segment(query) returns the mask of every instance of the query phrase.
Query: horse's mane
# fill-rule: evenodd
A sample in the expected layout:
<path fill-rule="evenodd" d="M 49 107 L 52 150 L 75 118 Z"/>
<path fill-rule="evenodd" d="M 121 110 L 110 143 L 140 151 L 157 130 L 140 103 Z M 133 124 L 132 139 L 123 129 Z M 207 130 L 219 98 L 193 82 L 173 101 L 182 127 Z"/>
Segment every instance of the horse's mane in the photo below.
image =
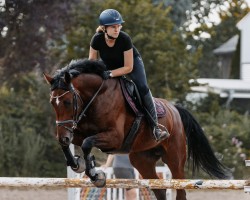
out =
<path fill-rule="evenodd" d="M 82 73 L 93 73 L 101 76 L 103 71 L 106 70 L 106 67 L 104 63 L 100 61 L 95 60 L 82 59 L 78 59 L 80 60 L 73 60 L 67 65 L 61 69 L 57 70 L 53 78 L 57 79 L 58 78 L 63 77 L 66 72 L 70 74 L 73 77 L 75 77 Z"/>
<path fill-rule="evenodd" d="M 72 78 L 76 77 L 81 74 L 84 73 L 88 73 L 95 74 L 101 76 L 102 76 L 103 71 L 107 70 L 105 65 L 102 61 L 94 60 L 96 61 L 85 59 L 79 59 L 77 60 L 72 60 L 69 64 L 62 68 L 56 71 L 53 77 L 52 83 L 51 86 L 51 90 L 53 90 L 56 88 L 64 89 L 66 90 L 68 89 L 66 85 L 65 86 L 64 81 L 62 81 L 65 74 L 65 73 L 69 73 Z"/>

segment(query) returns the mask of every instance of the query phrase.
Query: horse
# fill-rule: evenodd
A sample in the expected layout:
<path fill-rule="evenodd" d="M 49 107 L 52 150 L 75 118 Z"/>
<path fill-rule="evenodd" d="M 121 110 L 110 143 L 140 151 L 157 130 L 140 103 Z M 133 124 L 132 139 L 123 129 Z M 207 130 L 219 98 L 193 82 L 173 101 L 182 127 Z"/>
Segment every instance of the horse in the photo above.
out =
<path fill-rule="evenodd" d="M 157 141 L 153 138 L 151 129 L 147 119 L 143 113 L 140 117 L 140 123 L 135 123 L 137 118 L 135 114 L 129 106 L 124 97 L 121 85 L 120 78 L 113 78 L 106 80 L 102 79 L 102 74 L 106 67 L 101 61 L 94 61 L 86 59 L 80 59 L 72 61 L 64 67 L 56 71 L 54 76 L 44 73 L 44 78 L 50 86 L 50 102 L 54 109 L 56 116 L 56 137 L 63 151 L 68 165 L 76 172 L 80 173 L 85 171 L 85 173 L 96 187 L 104 187 L 106 183 L 105 173 L 100 170 L 96 170 L 95 158 L 91 153 L 92 148 L 95 147 L 106 153 L 113 153 L 122 152 L 125 140 L 128 138 L 134 124 L 139 124 L 136 130 L 134 136 L 124 153 L 129 153 L 129 158 L 132 164 L 138 171 L 144 179 L 159 179 L 155 170 L 156 162 L 160 159 L 168 166 L 172 174 L 172 179 L 185 179 L 184 167 L 186 162 L 191 160 L 193 173 L 201 169 L 211 176 L 221 179 L 230 177 L 230 171 L 216 157 L 206 136 L 198 122 L 188 110 L 178 105 L 171 103 L 164 99 L 154 98 L 160 101 L 167 114 L 159 119 L 159 123 L 165 126 L 169 130 L 170 136 L 162 141 Z M 80 147 L 83 152 L 83 158 L 77 155 L 72 155 L 69 146 L 72 143 Z M 153 189 L 154 194 L 158 200 L 166 199 L 166 189 Z M 186 200 L 186 192 L 182 189 L 177 189 L 176 196 L 176 200 Z"/>

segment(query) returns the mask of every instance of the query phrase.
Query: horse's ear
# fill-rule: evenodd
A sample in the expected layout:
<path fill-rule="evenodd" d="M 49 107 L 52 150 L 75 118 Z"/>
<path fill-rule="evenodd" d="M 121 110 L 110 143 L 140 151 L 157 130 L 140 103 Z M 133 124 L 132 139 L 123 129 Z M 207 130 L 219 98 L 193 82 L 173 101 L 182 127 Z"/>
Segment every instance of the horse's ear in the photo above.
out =
<path fill-rule="evenodd" d="M 47 83 L 51 85 L 52 80 L 53 78 L 48 75 L 49 74 L 43 73 L 44 79 L 45 79 Z"/>
<path fill-rule="evenodd" d="M 65 72 L 64 76 L 64 80 L 66 84 L 70 84 L 71 82 L 71 77 L 69 73 L 67 72 Z"/>

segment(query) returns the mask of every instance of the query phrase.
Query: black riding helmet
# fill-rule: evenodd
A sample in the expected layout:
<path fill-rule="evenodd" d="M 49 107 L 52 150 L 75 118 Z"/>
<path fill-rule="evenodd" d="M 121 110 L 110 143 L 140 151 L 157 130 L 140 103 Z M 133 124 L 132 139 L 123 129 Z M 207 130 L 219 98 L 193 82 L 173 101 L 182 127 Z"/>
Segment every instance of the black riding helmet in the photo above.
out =
<path fill-rule="evenodd" d="M 102 26 L 107 26 L 116 24 L 120 24 L 124 23 L 124 22 L 121 15 L 117 10 L 111 9 L 107 9 L 105 10 L 100 14 L 99 19 L 99 24 Z"/>

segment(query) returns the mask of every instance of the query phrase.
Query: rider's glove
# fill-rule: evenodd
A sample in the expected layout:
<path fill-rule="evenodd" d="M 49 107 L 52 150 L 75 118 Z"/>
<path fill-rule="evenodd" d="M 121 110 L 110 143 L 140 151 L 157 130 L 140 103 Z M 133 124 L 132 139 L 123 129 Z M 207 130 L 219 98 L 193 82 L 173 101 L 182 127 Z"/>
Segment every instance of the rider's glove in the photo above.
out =
<path fill-rule="evenodd" d="M 106 80 L 112 77 L 112 75 L 111 71 L 107 70 L 109 71 L 104 71 L 102 75 L 103 79 Z"/>

